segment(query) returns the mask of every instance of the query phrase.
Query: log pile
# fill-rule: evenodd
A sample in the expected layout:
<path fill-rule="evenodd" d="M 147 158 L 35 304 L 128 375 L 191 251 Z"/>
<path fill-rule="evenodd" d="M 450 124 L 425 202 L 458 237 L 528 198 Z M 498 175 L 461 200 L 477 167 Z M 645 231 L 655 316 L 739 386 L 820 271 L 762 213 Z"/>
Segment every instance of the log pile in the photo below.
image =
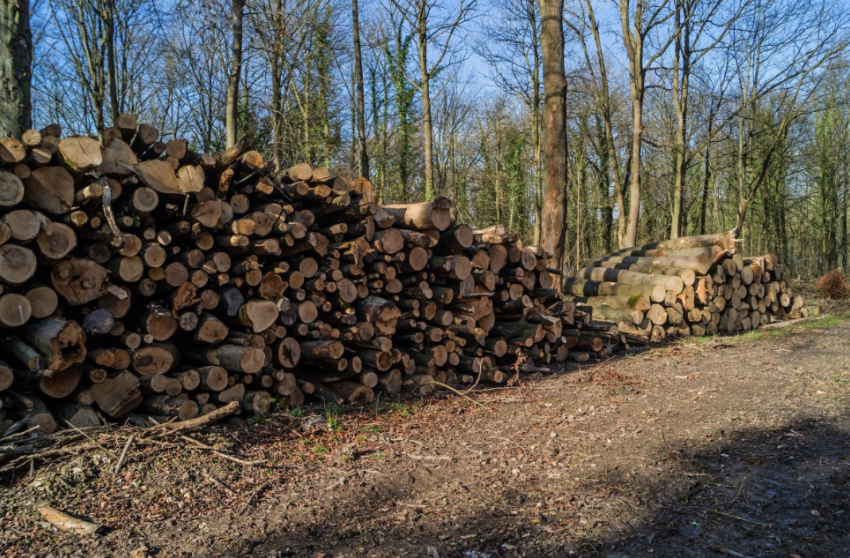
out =
<path fill-rule="evenodd" d="M 774 255 L 746 258 L 736 250 L 738 241 L 732 231 L 724 234 L 686 237 L 621 250 L 598 259 L 584 262 L 576 277 L 565 281 L 565 290 L 570 300 L 593 307 L 595 316 L 618 324 L 620 331 L 629 338 L 659 341 L 674 335 L 693 335 L 698 336 L 749 331 L 779 320 L 808 316 L 802 296 L 793 294 L 784 278 L 782 266 Z"/>
<path fill-rule="evenodd" d="M 617 326 L 593 324 L 588 308 L 563 301 L 545 254 L 499 228 L 477 231 L 452 220 L 451 203 L 444 198 L 417 204 L 378 206 L 368 181 L 334 176 L 325 168 L 301 164 L 278 171 L 259 154 L 248 137 L 217 157 L 192 152 L 184 141 L 160 141 L 157 129 L 125 114 L 102 138 L 64 137 L 56 124 L 0 144 L 0 335 L 0 421 L 4 430 L 15 422 L 37 426 L 43 434 L 68 424 L 82 428 L 141 412 L 185 421 L 235 401 L 245 413 L 266 413 L 273 400 L 296 407 L 308 399 L 339 403 L 366 403 L 378 392 L 427 394 L 441 384 L 507 381 L 519 352 L 545 363 L 608 354 Z"/>
<path fill-rule="evenodd" d="M 775 258 L 741 259 L 730 234 L 687 238 L 612 254 L 592 263 L 565 283 L 571 296 L 564 297 L 547 254 L 499 226 L 477 231 L 453 220 L 451 203 L 445 198 L 415 204 L 377 205 L 368 179 L 349 180 L 305 163 L 279 170 L 264 160 L 247 137 L 216 157 L 191 151 L 185 141 L 160 141 L 156 128 L 125 114 L 101 138 L 63 137 L 57 125 L 0 142 L 0 361 L 0 428 L 37 426 L 42 434 L 70 424 L 80 428 L 141 413 L 186 421 L 236 403 L 247 414 L 266 413 L 274 400 L 287 407 L 311 400 L 332 403 L 369 403 L 379 392 L 426 394 L 441 386 L 507 382 L 515 373 L 540 371 L 552 363 L 608 357 L 619 347 L 686 332 L 697 334 L 744 330 L 802 311 L 802 299 L 791 296 Z"/>

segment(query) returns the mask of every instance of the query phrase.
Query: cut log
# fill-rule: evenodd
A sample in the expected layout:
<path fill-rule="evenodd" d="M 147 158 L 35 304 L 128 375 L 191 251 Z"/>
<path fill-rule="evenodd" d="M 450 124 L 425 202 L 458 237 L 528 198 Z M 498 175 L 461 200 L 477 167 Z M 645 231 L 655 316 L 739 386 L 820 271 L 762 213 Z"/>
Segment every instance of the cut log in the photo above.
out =
<path fill-rule="evenodd" d="M 107 273 L 106 269 L 92 261 L 79 259 L 69 259 L 54 266 L 51 272 L 51 278 L 52 284 L 57 293 L 61 296 L 71 305 L 83 305 L 100 297 L 103 284 Z"/>
<path fill-rule="evenodd" d="M 346 402 L 353 405 L 361 405 L 371 403 L 374 399 L 374 392 L 369 388 L 363 385 L 354 382 L 346 381 L 332 383 L 329 387 L 342 398 Z"/>
<path fill-rule="evenodd" d="M 265 391 L 249 391 L 242 397 L 242 405 L 246 412 L 261 415 L 267 414 L 271 406 L 271 397 L 269 393 Z"/>
<path fill-rule="evenodd" d="M 89 137 L 85 137 L 73 136 L 64 138 L 59 141 L 58 150 L 61 162 L 73 173 L 77 175 L 82 175 L 96 168 L 103 162 L 101 148 L 97 139 Z"/>
<path fill-rule="evenodd" d="M 39 379 L 39 388 L 42 393 L 55 399 L 60 399 L 69 396 L 76 390 L 82 376 L 83 369 L 82 365 L 74 365 L 59 372 L 55 372 L 49 376 L 45 376 Z"/>
<path fill-rule="evenodd" d="M 639 285 L 661 285 L 668 291 L 673 291 L 678 294 L 684 289 L 684 281 L 679 276 L 671 276 L 651 274 L 646 274 L 637 272 L 607 268 L 591 267 L 593 268 L 582 268 L 575 274 L 578 278 L 596 281 L 611 282 Z"/>
<path fill-rule="evenodd" d="M 131 367 L 138 374 L 144 376 L 163 374 L 172 369 L 177 363 L 179 357 L 179 353 L 177 347 L 173 343 L 167 342 L 161 343 L 153 343 L 142 346 L 132 352 L 132 362 Z"/>
<path fill-rule="evenodd" d="M 30 425 L 38 428 L 38 432 L 42 435 L 49 435 L 56 431 L 57 427 L 55 419 L 38 395 L 31 393 L 10 393 L 10 398 L 20 414 Z"/>
<path fill-rule="evenodd" d="M 62 223 L 52 223 L 49 232 L 44 230 L 37 235 L 36 242 L 40 253 L 45 257 L 51 260 L 58 260 L 66 257 L 77 245 L 77 235 L 71 227 Z"/>
<path fill-rule="evenodd" d="M 32 314 L 32 308 L 29 299 L 22 295 L 14 293 L 11 293 L 0 296 L 0 326 L 5 327 L 18 327 L 23 325 L 28 322 Z"/>
<path fill-rule="evenodd" d="M 108 415 L 117 418 L 125 416 L 142 403 L 142 396 L 138 377 L 129 371 L 125 370 L 101 383 L 92 385 L 90 389 L 99 408 Z"/>
<path fill-rule="evenodd" d="M 200 383 L 200 387 L 207 390 L 217 392 L 224 390 L 228 384 L 228 377 L 227 372 L 222 366 L 204 366 L 196 369 L 199 376 Z"/>
<path fill-rule="evenodd" d="M 277 321 L 278 313 L 277 305 L 273 302 L 268 300 L 249 300 L 239 308 L 236 318 L 239 323 L 251 327 L 256 334 L 269 328 Z"/>
<path fill-rule="evenodd" d="M 1 393 L 7 390 L 12 386 L 14 379 L 14 374 L 11 368 L 4 362 L 0 360 L 0 393 Z"/>
<path fill-rule="evenodd" d="M 565 281 L 565 290 L 579 296 L 625 296 L 629 297 L 634 296 L 647 295 L 655 302 L 661 302 L 666 299 L 666 291 L 663 285 L 632 285 L 606 282 L 590 281 L 570 278 Z"/>
<path fill-rule="evenodd" d="M 21 330 L 21 336 L 24 341 L 39 352 L 45 359 L 46 368 L 56 371 L 64 370 L 74 364 L 83 362 L 86 354 L 82 330 L 76 322 L 64 320 L 60 318 L 48 318 L 26 326 Z"/>
<path fill-rule="evenodd" d="M 417 230 L 435 230 L 444 231 L 451 225 L 451 213 L 452 203 L 446 198 L 441 197 L 432 201 L 412 204 L 385 205 L 381 207 L 394 219 L 395 227 Z"/>
<path fill-rule="evenodd" d="M 698 248 L 689 253 L 681 252 L 673 252 L 671 256 L 609 256 L 602 260 L 583 262 L 583 267 L 605 267 L 602 262 L 626 264 L 633 264 L 690 269 L 701 275 L 705 275 L 711 267 L 724 258 L 727 252 L 715 252 L 707 248 Z"/>
<path fill-rule="evenodd" d="M 251 374 L 259 372 L 265 364 L 265 353 L 260 349 L 230 344 L 223 344 L 211 349 L 195 348 L 186 348 L 186 355 L 192 359 L 204 363 L 222 367 L 229 371 Z"/>
<path fill-rule="evenodd" d="M 125 177 L 129 175 L 134 167 L 138 162 L 137 155 L 126 142 L 119 139 L 112 139 L 107 144 L 102 153 L 102 163 L 98 166 L 97 171 L 101 176 Z"/>
<path fill-rule="evenodd" d="M 181 194 L 188 193 L 182 191 L 173 167 L 165 161 L 157 159 L 151 160 L 132 165 L 132 170 L 143 184 L 161 194 Z"/>
<path fill-rule="evenodd" d="M 60 215 L 69 211 L 74 204 L 74 179 L 68 171 L 61 167 L 42 167 L 33 171 L 25 182 L 24 200 L 30 205 L 56 215 Z"/>
<path fill-rule="evenodd" d="M 0 171 L 0 208 L 10 208 L 15 206 L 23 200 L 24 194 L 24 185 L 21 178 L 15 174 L 4 171 Z M 26 179 L 29 175 L 23 177 Z"/>
<path fill-rule="evenodd" d="M 142 402 L 142 409 L 156 415 L 167 416 L 176 416 L 181 420 L 188 420 L 197 416 L 199 411 L 198 404 L 190 399 L 182 399 L 166 395 L 157 395 L 144 398 Z"/>
<path fill-rule="evenodd" d="M 197 328 L 194 331 L 194 341 L 211 344 L 215 344 L 224 340 L 227 336 L 229 330 L 226 325 L 213 314 L 204 312 L 200 317 Z"/>
<path fill-rule="evenodd" d="M 8 285 L 21 285 L 31 278 L 35 273 L 37 265 L 36 255 L 29 249 L 21 246 L 10 244 L 4 244 L 0 249 L 0 281 Z"/>
<path fill-rule="evenodd" d="M 101 422 L 95 410 L 91 406 L 87 405 L 67 403 L 63 403 L 57 407 L 59 416 L 63 419 L 64 423 L 68 424 L 75 428 L 79 429 L 100 426 Z"/>

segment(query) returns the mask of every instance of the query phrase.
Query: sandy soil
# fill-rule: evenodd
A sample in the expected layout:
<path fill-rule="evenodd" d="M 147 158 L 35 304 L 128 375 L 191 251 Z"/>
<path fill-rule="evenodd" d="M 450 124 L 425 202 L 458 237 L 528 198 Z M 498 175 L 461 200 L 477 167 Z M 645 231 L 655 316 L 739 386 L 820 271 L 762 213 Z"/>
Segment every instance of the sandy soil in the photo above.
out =
<path fill-rule="evenodd" d="M 816 322 L 736 337 L 685 341 L 563 373 L 524 379 L 520 385 L 470 394 L 474 401 L 454 395 L 426 401 L 382 400 L 365 410 L 289 412 L 191 434 L 224 454 L 259 463 L 244 466 L 176 439 L 133 448 L 118 476 L 112 471 L 129 433 L 123 432 L 98 450 L 82 452 L 72 463 L 48 466 L 24 478 L 7 479 L 0 496 L 0 556 L 241 556 L 274 557 L 410 556 L 484 558 L 525 556 L 674 557 L 850 557 L 850 320 L 829 317 Z M 108 531 L 100 536 L 83 537 L 58 531 L 42 522 L 34 508 L 42 501 L 102 523 Z"/>

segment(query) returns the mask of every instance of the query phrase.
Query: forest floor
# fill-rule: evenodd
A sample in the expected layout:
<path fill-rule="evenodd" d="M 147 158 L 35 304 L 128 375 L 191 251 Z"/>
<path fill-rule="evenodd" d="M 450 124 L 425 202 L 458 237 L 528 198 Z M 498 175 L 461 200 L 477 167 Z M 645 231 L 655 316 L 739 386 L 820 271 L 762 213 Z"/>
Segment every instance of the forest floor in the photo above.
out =
<path fill-rule="evenodd" d="M 224 425 L 191 434 L 227 455 L 265 463 L 246 466 L 174 441 L 132 448 L 119 475 L 112 473 L 127 436 L 97 451 L 88 451 L 69 464 L 48 466 L 17 479 L 6 479 L 0 495 L 0 556 L 310 557 L 386 556 L 485 558 L 525 556 L 650 557 L 772 557 L 805 558 L 850 556 L 850 311 L 839 306 L 817 320 L 740 336 L 685 340 L 564 373 L 525 378 L 520 385 L 469 394 L 476 401 L 454 395 L 424 400 L 381 400 L 367 409 L 277 413 L 239 425 Z M 57 531 L 40 520 L 35 505 L 46 500 L 56 507 L 106 525 L 102 536 L 81 536 Z"/>

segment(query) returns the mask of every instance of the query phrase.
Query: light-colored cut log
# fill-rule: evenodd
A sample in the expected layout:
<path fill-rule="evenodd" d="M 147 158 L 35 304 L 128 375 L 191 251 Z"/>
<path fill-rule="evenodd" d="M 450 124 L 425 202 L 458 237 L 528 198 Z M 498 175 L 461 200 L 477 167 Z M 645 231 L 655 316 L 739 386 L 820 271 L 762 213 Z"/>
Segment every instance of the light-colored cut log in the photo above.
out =
<path fill-rule="evenodd" d="M 61 162 L 73 173 L 78 175 L 82 175 L 98 167 L 103 162 L 101 148 L 97 139 L 89 137 L 73 136 L 60 139 L 58 146 L 58 151 Z"/>
<path fill-rule="evenodd" d="M 239 323 L 251 327 L 255 333 L 261 332 L 272 326 L 277 320 L 279 312 L 277 306 L 274 302 L 267 300 L 249 300 L 241 306 L 236 317 Z"/>
<path fill-rule="evenodd" d="M 661 302 L 665 300 L 667 290 L 661 285 L 634 285 L 615 283 L 593 281 L 571 278 L 565 281 L 565 291 L 580 296 L 630 296 L 646 294 L 655 302 Z"/>
<path fill-rule="evenodd" d="M 434 230 L 445 231 L 451 224 L 451 213 L 452 203 L 446 198 L 441 197 L 431 201 L 413 204 L 383 205 L 382 209 L 392 216 L 396 227 L 417 230 Z"/>
<path fill-rule="evenodd" d="M 208 349 L 192 347 L 187 347 L 185 351 L 189 357 L 200 362 L 222 367 L 229 371 L 250 374 L 254 374 L 260 371 L 265 364 L 265 353 L 260 349 L 230 344 L 223 344 L 214 348 Z"/>
<path fill-rule="evenodd" d="M 200 387 L 207 390 L 216 392 L 224 390 L 228 384 L 228 378 L 227 371 L 222 366 L 204 366 L 196 369 L 198 373 L 200 381 Z"/>
<path fill-rule="evenodd" d="M 118 177 L 125 177 L 129 175 L 134 167 L 139 162 L 136 154 L 125 141 L 118 139 L 114 139 L 109 141 L 103 151 L 102 156 L 103 159 L 97 170 L 100 175 Z"/>
<path fill-rule="evenodd" d="M 679 276 L 671 276 L 652 274 L 646 274 L 637 272 L 607 268 L 593 267 L 591 268 L 582 268 L 575 274 L 579 278 L 596 281 L 613 282 L 628 284 L 643 285 L 662 285 L 668 291 L 672 291 L 678 294 L 684 289 L 684 281 Z"/>
<path fill-rule="evenodd" d="M 144 185 L 162 194 L 182 194 L 181 188 L 179 184 L 173 167 L 165 161 L 157 159 L 142 162 L 132 166 L 134 172 L 139 178 Z"/>
<path fill-rule="evenodd" d="M 204 171 L 201 167 L 194 165 L 187 165 L 179 169 L 177 173 L 177 186 L 181 193 L 193 193 L 198 192 L 204 187 L 205 177 Z"/>
<path fill-rule="evenodd" d="M 55 399 L 59 399 L 70 396 L 74 392 L 78 385 L 82 376 L 83 368 L 80 364 L 76 364 L 62 371 L 56 372 L 49 376 L 45 376 L 39 379 L 39 388 L 41 392 Z"/>

